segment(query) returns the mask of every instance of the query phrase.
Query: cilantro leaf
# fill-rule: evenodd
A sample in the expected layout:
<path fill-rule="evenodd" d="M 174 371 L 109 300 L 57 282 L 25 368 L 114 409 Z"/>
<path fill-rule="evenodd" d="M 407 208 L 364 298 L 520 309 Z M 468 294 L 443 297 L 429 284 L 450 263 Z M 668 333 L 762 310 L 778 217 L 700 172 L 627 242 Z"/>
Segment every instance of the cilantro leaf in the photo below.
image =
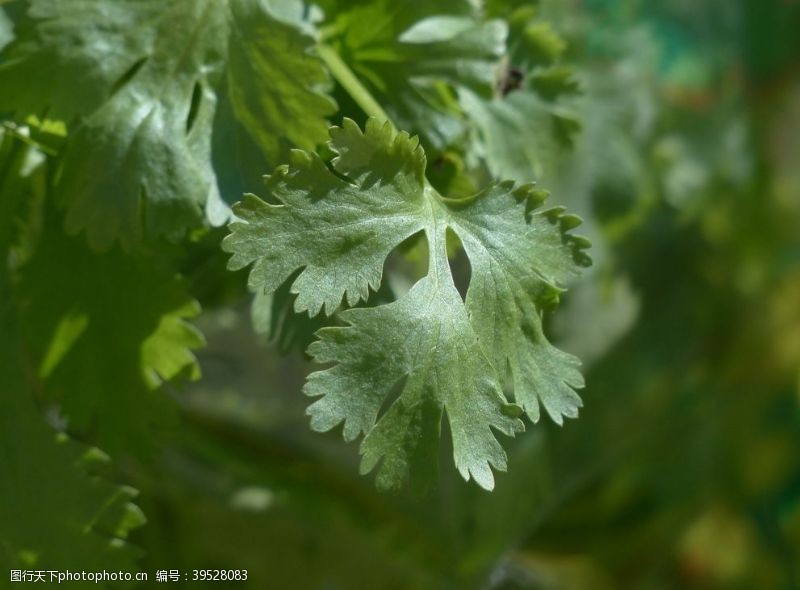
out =
<path fill-rule="evenodd" d="M 564 110 L 539 98 L 535 93 L 527 89 L 513 92 L 501 99 L 486 100 L 463 88 L 459 93 L 459 99 L 477 131 L 478 138 L 473 147 L 474 154 L 484 160 L 492 175 L 497 178 L 509 178 L 519 182 L 539 180 L 552 174 L 560 157 L 565 153 L 569 139 L 561 134 L 564 129 L 577 124 Z"/>
<path fill-rule="evenodd" d="M 0 72 L 0 87 L 12 89 L 0 96 L 0 109 L 78 121 L 68 143 L 59 190 L 61 204 L 67 208 L 66 227 L 71 232 L 86 231 L 91 245 L 106 250 L 117 240 L 128 250 L 157 237 L 176 239 L 203 222 L 203 206 L 220 200 L 211 161 L 212 135 L 218 92 L 227 88 L 239 123 L 252 135 L 268 159 L 277 159 L 282 145 L 279 136 L 307 148 L 324 139 L 327 117 L 336 107 L 318 88 L 328 79 L 320 61 L 308 54 L 315 41 L 305 29 L 274 15 L 270 4 L 256 0 L 212 0 L 171 2 L 122 0 L 81 0 L 65 3 L 58 0 L 29 0 L 29 18 L 18 27 L 17 38 L 4 52 Z M 283 6 L 280 15 L 290 12 Z"/>
<path fill-rule="evenodd" d="M 230 35 L 228 61 L 228 88 L 236 117 L 270 161 L 274 161 L 285 152 L 286 144 L 304 149 L 312 149 L 326 140 L 326 118 L 336 111 L 336 105 L 331 98 L 320 91 L 329 84 L 328 74 L 311 50 L 316 42 L 309 22 L 292 13 L 302 13 L 303 3 L 296 0 L 268 3 L 268 11 L 264 10 L 263 3 L 253 0 L 239 0 L 230 4 Z"/>
<path fill-rule="evenodd" d="M 536 6 L 526 3 L 518 6 L 492 5 L 487 7 L 490 15 L 504 14 L 508 18 L 509 30 L 507 45 L 506 68 L 497 95 L 486 98 L 466 87 L 458 88 L 458 100 L 476 134 L 469 148 L 469 154 L 485 163 L 493 177 L 512 179 L 519 182 L 551 180 L 556 164 L 573 143 L 575 132 L 581 128 L 565 99 L 580 92 L 572 70 L 558 64 L 567 44 L 555 31 L 548 21 L 542 20 Z"/>
<path fill-rule="evenodd" d="M 538 421 L 540 403 L 556 423 L 561 424 L 564 417 L 576 417 L 582 400 L 574 390 L 584 386 L 578 359 L 557 349 L 548 342 L 543 332 L 540 310 L 556 301 L 561 290 L 558 286 L 576 275 L 578 269 L 592 263 L 583 250 L 590 245 L 585 238 L 566 233 L 582 222 L 577 216 L 564 214 L 563 208 L 554 208 L 526 217 L 525 207 L 540 205 L 547 195 L 527 184 L 513 190 L 513 183 L 505 182 L 484 191 L 467 207 L 460 211 L 452 226 L 460 238 L 472 266 L 472 278 L 466 300 L 466 306 L 476 333 L 494 366 L 500 370 L 507 365 L 510 369 L 515 399 L 534 422 Z"/>
<path fill-rule="evenodd" d="M 266 181 L 268 194 L 280 204 L 270 204 L 250 194 L 233 209 L 240 220 L 232 224 L 222 247 L 233 255 L 228 266 L 233 270 L 252 264 L 250 286 L 267 294 L 275 291 L 292 273 L 301 270 L 289 289 L 297 295 L 295 310 L 332 314 L 344 299 L 352 306 L 379 286 L 385 258 L 403 239 L 423 231 L 429 246 L 429 273 L 406 294 L 390 304 L 345 310 L 339 315 L 346 325 L 322 328 L 308 352 L 319 362 L 334 365 L 308 377 L 305 393 L 318 399 L 308 410 L 314 430 L 327 431 L 343 422 L 346 441 L 365 434 L 361 447 L 363 472 L 377 468 L 378 487 L 397 488 L 407 480 L 420 487 L 428 486 L 436 471 L 436 454 L 443 415 L 447 416 L 452 437 L 455 463 L 462 476 L 489 490 L 495 485 L 491 468 L 505 470 L 507 458 L 492 429 L 510 435 L 523 430 L 520 405 L 534 421 L 538 419 L 540 402 L 556 421 L 576 415 L 580 401 L 574 389 L 582 385 L 576 359 L 552 347 L 545 338 L 541 326 L 541 309 L 557 299 L 561 283 L 589 263 L 585 240 L 566 233 L 580 221 L 558 209 L 538 210 L 545 194 L 529 185 L 494 184 L 468 199 L 447 199 L 438 194 L 425 179 L 426 158 L 418 139 L 371 118 L 363 132 L 348 118 L 340 128 L 332 127 L 330 148 L 337 154 L 330 170 L 317 154 L 294 151 L 289 165 L 280 167 Z M 465 304 L 455 287 L 445 244 L 450 229 L 461 239 L 473 269 Z M 509 366 L 517 405 L 509 403 L 501 387 Z M 401 389 L 398 398 L 385 407 L 393 389 Z"/>

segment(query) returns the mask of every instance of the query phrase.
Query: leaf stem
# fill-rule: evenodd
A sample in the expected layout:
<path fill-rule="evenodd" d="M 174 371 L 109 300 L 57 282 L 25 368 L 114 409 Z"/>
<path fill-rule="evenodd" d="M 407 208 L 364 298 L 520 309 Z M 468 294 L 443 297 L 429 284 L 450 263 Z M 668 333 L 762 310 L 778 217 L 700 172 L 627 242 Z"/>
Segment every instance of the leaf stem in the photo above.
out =
<path fill-rule="evenodd" d="M 336 81 L 344 88 L 349 95 L 368 116 L 372 116 L 389 122 L 396 127 L 387 114 L 365 86 L 361 82 L 340 56 L 336 50 L 326 44 L 320 44 L 317 48 L 318 54 L 325 63 Z"/>

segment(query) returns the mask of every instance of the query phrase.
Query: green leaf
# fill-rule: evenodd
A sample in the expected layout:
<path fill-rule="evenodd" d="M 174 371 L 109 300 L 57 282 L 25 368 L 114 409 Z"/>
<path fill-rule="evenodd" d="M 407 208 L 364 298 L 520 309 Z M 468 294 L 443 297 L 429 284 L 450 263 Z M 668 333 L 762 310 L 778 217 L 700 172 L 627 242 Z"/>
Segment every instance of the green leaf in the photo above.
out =
<path fill-rule="evenodd" d="M 284 153 L 287 145 L 311 150 L 326 140 L 326 118 L 335 112 L 337 107 L 331 98 L 318 90 L 329 86 L 328 74 L 312 51 L 315 42 L 309 22 L 302 19 L 303 3 L 294 0 L 268 3 L 268 11 L 264 11 L 264 3 L 253 0 L 239 0 L 230 4 L 231 22 L 230 45 L 228 60 L 228 85 L 235 115 L 268 159 L 273 162 Z"/>
<path fill-rule="evenodd" d="M 117 247 L 106 253 L 94 253 L 82 239 L 67 237 L 53 227 L 53 221 L 47 226 L 34 258 L 21 270 L 20 298 L 24 305 L 24 328 L 37 362 L 36 370 L 45 394 L 59 403 L 72 431 L 88 437 L 114 456 L 131 451 L 147 452 L 154 447 L 153 430 L 169 422 L 173 408 L 159 386 L 182 375 L 192 378 L 199 376 L 199 369 L 191 350 L 203 345 L 202 335 L 185 320 L 199 313 L 199 305 L 187 295 L 181 280 L 162 270 L 153 260 L 125 254 Z"/>
<path fill-rule="evenodd" d="M 135 560 L 140 552 L 124 541 L 130 530 L 141 525 L 145 517 L 132 501 L 137 491 L 114 485 L 99 477 L 90 475 L 102 455 L 95 449 L 85 449 L 50 428 L 34 405 L 33 390 L 23 369 L 26 364 L 21 352 L 16 316 L 9 304 L 7 279 L 4 267 L 0 272 L 0 376 L 0 474 L 0 564 L 7 577 L 9 569 L 78 570 L 96 571 L 98 563 L 108 571 L 137 571 Z"/>
<path fill-rule="evenodd" d="M 527 23 L 518 31 L 513 31 L 518 35 L 512 55 L 514 63 L 528 69 L 542 65 L 551 65 L 559 60 L 566 48 L 566 43 L 554 29 L 550 23 L 545 21 L 534 20 Z"/>
<path fill-rule="evenodd" d="M 122 541 L 130 529 L 141 525 L 143 518 L 139 510 L 131 501 L 136 494 L 132 489 L 113 485 L 96 477 L 90 478 L 81 465 L 85 451 L 74 443 L 56 435 L 46 424 L 35 408 L 27 391 L 13 387 L 16 383 L 9 381 L 11 373 L 17 370 L 2 359 L 0 363 L 4 381 L 0 395 L 0 424 L 4 436 L 0 444 L 0 531 L 0 563 L 7 574 L 9 568 L 71 570 L 96 568 L 99 562 L 108 571 L 134 571 L 138 569 L 135 564 L 139 551 Z"/>
<path fill-rule="evenodd" d="M 574 73 L 570 68 L 562 66 L 555 66 L 547 68 L 538 68 L 530 77 L 530 87 L 540 96 L 546 100 L 553 101 L 563 96 L 568 96 L 580 94 L 582 90 L 581 86 L 575 77 Z"/>
<path fill-rule="evenodd" d="M 530 3 L 521 4 L 501 2 L 490 4 L 487 8 L 491 15 L 505 14 L 509 21 L 508 48 L 505 71 L 500 86 L 501 91 L 489 99 L 465 87 L 458 90 L 458 100 L 477 136 L 468 148 L 468 155 L 483 160 L 494 178 L 508 178 L 521 182 L 550 180 L 557 162 L 563 156 L 565 147 L 571 147 L 580 125 L 571 111 L 559 99 L 579 93 L 579 87 L 571 69 L 557 64 L 567 45 L 548 21 L 540 20 L 538 7 Z"/>
<path fill-rule="evenodd" d="M 218 92 L 227 87 L 237 119 L 254 138 L 268 159 L 277 159 L 284 137 L 307 149 L 325 137 L 326 116 L 336 110 L 331 100 L 318 92 L 327 75 L 319 60 L 308 54 L 315 40 L 304 30 L 273 15 L 268 4 L 254 0 L 182 0 L 175 2 L 145 1 L 80 0 L 66 3 L 55 0 L 29 0 L 29 18 L 18 26 L 18 38 L 6 49 L 0 71 L 0 86 L 11 90 L 0 97 L 0 109 L 78 121 L 68 144 L 59 189 L 61 204 L 67 208 L 66 227 L 70 232 L 85 231 L 92 246 L 107 250 L 116 239 L 128 250 L 157 237 L 176 239 L 203 223 L 203 206 L 220 201 L 211 159 L 212 133 Z"/>
<path fill-rule="evenodd" d="M 308 410 L 314 430 L 327 431 L 343 422 L 346 441 L 365 434 L 361 447 L 363 472 L 376 468 L 379 488 L 397 488 L 410 478 L 415 486 L 427 487 L 435 474 L 442 419 L 446 413 L 452 437 L 455 463 L 462 476 L 489 490 L 495 485 L 491 468 L 505 470 L 507 458 L 492 430 L 512 435 L 524 428 L 518 417 L 522 407 L 534 421 L 538 419 L 540 402 L 559 424 L 563 416 L 576 416 L 580 401 L 573 389 L 582 385 L 576 359 L 550 346 L 541 329 L 542 308 L 557 299 L 561 284 L 589 262 L 586 241 L 566 233 L 580 221 L 558 209 L 537 209 L 546 194 L 530 185 L 494 184 L 468 199 L 448 200 L 437 193 L 425 180 L 426 157 L 417 139 L 370 118 L 364 132 L 346 118 L 341 128 L 332 127 L 333 172 L 316 154 L 294 151 L 289 165 L 280 167 L 266 181 L 268 194 L 280 204 L 269 204 L 250 194 L 233 209 L 238 217 L 222 247 L 232 254 L 229 266 L 233 271 L 253 263 L 249 285 L 264 293 L 273 293 L 293 272 L 300 271 L 289 290 L 297 295 L 295 310 L 332 314 L 345 298 L 351 306 L 380 286 L 385 258 L 402 240 L 423 231 L 429 246 L 429 272 L 405 295 L 393 303 L 341 312 L 345 326 L 323 328 L 309 351 L 316 361 L 334 366 L 310 375 L 304 392 L 319 399 Z M 463 243 L 473 269 L 465 304 L 455 286 L 446 251 L 447 231 L 452 230 Z M 501 385 L 510 367 L 517 406 L 508 402 Z M 401 392 L 395 401 L 386 401 L 396 389 Z"/>
<path fill-rule="evenodd" d="M 497 81 L 499 61 L 505 50 L 506 26 L 502 20 L 479 21 L 462 6 L 440 6 L 435 3 L 385 1 L 348 4 L 347 9 L 336 14 L 330 27 L 336 34 L 330 39 L 346 62 L 400 128 L 414 129 L 426 144 L 439 151 L 450 145 L 463 130 L 463 117 L 453 90 L 464 86 L 483 96 L 491 96 Z"/>
<path fill-rule="evenodd" d="M 484 160 L 494 178 L 509 178 L 519 182 L 527 182 L 541 179 L 552 173 L 569 142 L 577 122 L 562 109 L 542 100 L 531 90 L 521 90 L 513 92 L 501 99 L 485 100 L 466 89 L 459 93 L 460 102 L 474 124 L 479 139 L 473 146 L 474 155 Z"/>

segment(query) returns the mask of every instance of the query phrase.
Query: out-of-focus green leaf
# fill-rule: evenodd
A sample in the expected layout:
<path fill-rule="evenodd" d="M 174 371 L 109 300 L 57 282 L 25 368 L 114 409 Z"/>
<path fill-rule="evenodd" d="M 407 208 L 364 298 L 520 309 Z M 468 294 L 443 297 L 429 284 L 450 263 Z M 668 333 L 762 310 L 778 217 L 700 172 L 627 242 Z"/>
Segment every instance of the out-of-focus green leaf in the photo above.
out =
<path fill-rule="evenodd" d="M 0 85 L 9 90 L 0 95 L 0 109 L 9 109 L 22 116 L 32 113 L 75 122 L 68 145 L 59 190 L 59 201 L 67 209 L 66 226 L 70 232 L 86 231 L 91 245 L 105 250 L 118 240 L 127 250 L 160 236 L 175 240 L 203 222 L 203 207 L 208 200 L 219 201 L 215 175 L 210 163 L 211 136 L 218 91 L 224 86 L 231 95 L 235 115 L 271 160 L 277 158 L 284 141 L 310 148 L 325 137 L 326 117 L 335 107 L 318 89 L 327 78 L 321 63 L 309 53 L 315 40 L 304 30 L 273 15 L 269 5 L 258 0 L 204 1 L 183 0 L 166 5 L 157 1 L 82 0 L 68 3 L 51 0 L 29 0 L 29 18 L 18 25 L 18 38 L 1 54 Z"/>
<path fill-rule="evenodd" d="M 335 45 L 341 56 L 400 128 L 411 129 L 421 137 L 426 147 L 440 151 L 452 143 L 464 130 L 464 121 L 454 90 L 462 87 L 468 88 L 482 96 L 491 96 L 499 77 L 499 61 L 505 49 L 506 27 L 504 21 L 496 20 L 481 22 L 468 10 L 456 15 L 452 6 L 404 1 L 379 0 L 338 6 L 333 10 L 329 42 Z"/>
<path fill-rule="evenodd" d="M 84 433 L 113 455 L 132 451 L 153 449 L 153 428 L 168 422 L 173 410 L 160 386 L 180 375 L 196 378 L 200 372 L 191 350 L 203 344 L 202 335 L 185 320 L 198 314 L 199 305 L 187 295 L 181 281 L 166 271 L 160 271 L 153 261 L 125 254 L 118 247 L 106 253 L 95 253 L 79 238 L 67 238 L 49 224 L 35 255 L 22 270 L 21 300 L 23 305 L 25 334 L 29 337 L 38 365 L 35 369 L 43 383 L 44 394 L 59 403 L 72 431 Z"/>
<path fill-rule="evenodd" d="M 5 325 L 0 363 L 3 379 L 0 388 L 0 421 L 4 438 L 0 442 L 0 468 L 4 476 L 0 479 L 0 561 L 7 573 L 11 568 L 25 570 L 96 571 L 99 562 L 106 571 L 136 571 L 135 560 L 140 552 L 123 541 L 129 530 L 143 524 L 141 512 L 131 501 L 137 495 L 133 489 L 113 485 L 86 473 L 83 464 L 88 453 L 47 426 L 43 418 L 35 408 L 30 393 L 26 391 L 18 374 L 20 361 L 6 348 L 12 343 Z M 123 587 L 124 584 L 101 583 L 98 587 Z"/>
<path fill-rule="evenodd" d="M 284 154 L 288 145 L 310 150 L 327 140 L 325 119 L 337 110 L 335 103 L 321 91 L 329 84 L 327 72 L 312 51 L 315 43 L 313 23 L 303 18 L 304 5 L 298 0 L 263 2 L 252 0 L 235 0 L 230 3 L 230 27 L 228 66 L 228 90 L 236 117 L 271 162 Z"/>
<path fill-rule="evenodd" d="M 137 493 L 132 488 L 113 485 L 98 477 L 90 477 L 86 469 L 94 469 L 101 452 L 82 448 L 50 428 L 36 407 L 34 400 L 35 387 L 28 370 L 11 292 L 11 277 L 4 264 L 0 269 L 0 431 L 0 562 L 8 577 L 12 568 L 20 570 L 96 571 L 98 562 L 109 571 L 135 572 L 139 552 L 124 541 L 130 530 L 143 524 L 142 513 L 131 501 Z M 99 587 L 123 587 L 124 584 L 101 583 Z M 9 253 L 3 248 L 0 255 L 5 263 Z"/>
<path fill-rule="evenodd" d="M 554 168 L 566 150 L 566 141 L 559 141 L 559 130 L 574 120 L 569 115 L 559 114 L 558 110 L 531 91 L 523 90 L 510 93 L 503 99 L 485 100 L 466 90 L 462 90 L 459 94 L 461 104 L 475 125 L 479 138 L 476 144 L 475 155 L 485 160 L 492 175 L 497 178 L 510 178 L 519 182 L 528 182 L 541 179 Z"/>

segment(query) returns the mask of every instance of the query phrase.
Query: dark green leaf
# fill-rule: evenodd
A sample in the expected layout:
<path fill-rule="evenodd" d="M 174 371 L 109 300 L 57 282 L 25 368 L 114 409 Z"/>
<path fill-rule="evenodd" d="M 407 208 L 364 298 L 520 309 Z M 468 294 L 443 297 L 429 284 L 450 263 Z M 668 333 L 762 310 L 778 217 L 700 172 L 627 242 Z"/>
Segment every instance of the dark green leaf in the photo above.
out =
<path fill-rule="evenodd" d="M 227 84 L 236 116 L 271 160 L 277 158 L 284 140 L 308 148 L 325 137 L 325 117 L 335 109 L 330 99 L 318 92 L 327 77 L 320 61 L 308 54 L 315 42 L 303 28 L 274 16 L 269 4 L 255 0 L 182 0 L 166 4 L 160 1 L 110 0 L 30 0 L 29 18 L 20 25 L 17 39 L 5 50 L 0 68 L 0 86 L 11 89 L 0 96 L 0 108 L 77 122 L 67 147 L 59 193 L 60 202 L 67 209 L 66 226 L 70 232 L 86 231 L 91 245 L 106 250 L 117 240 L 128 250 L 157 237 L 176 239 L 203 223 L 203 206 L 220 202 L 210 158 L 217 93 Z M 280 15 L 291 12 L 282 6 Z"/>

